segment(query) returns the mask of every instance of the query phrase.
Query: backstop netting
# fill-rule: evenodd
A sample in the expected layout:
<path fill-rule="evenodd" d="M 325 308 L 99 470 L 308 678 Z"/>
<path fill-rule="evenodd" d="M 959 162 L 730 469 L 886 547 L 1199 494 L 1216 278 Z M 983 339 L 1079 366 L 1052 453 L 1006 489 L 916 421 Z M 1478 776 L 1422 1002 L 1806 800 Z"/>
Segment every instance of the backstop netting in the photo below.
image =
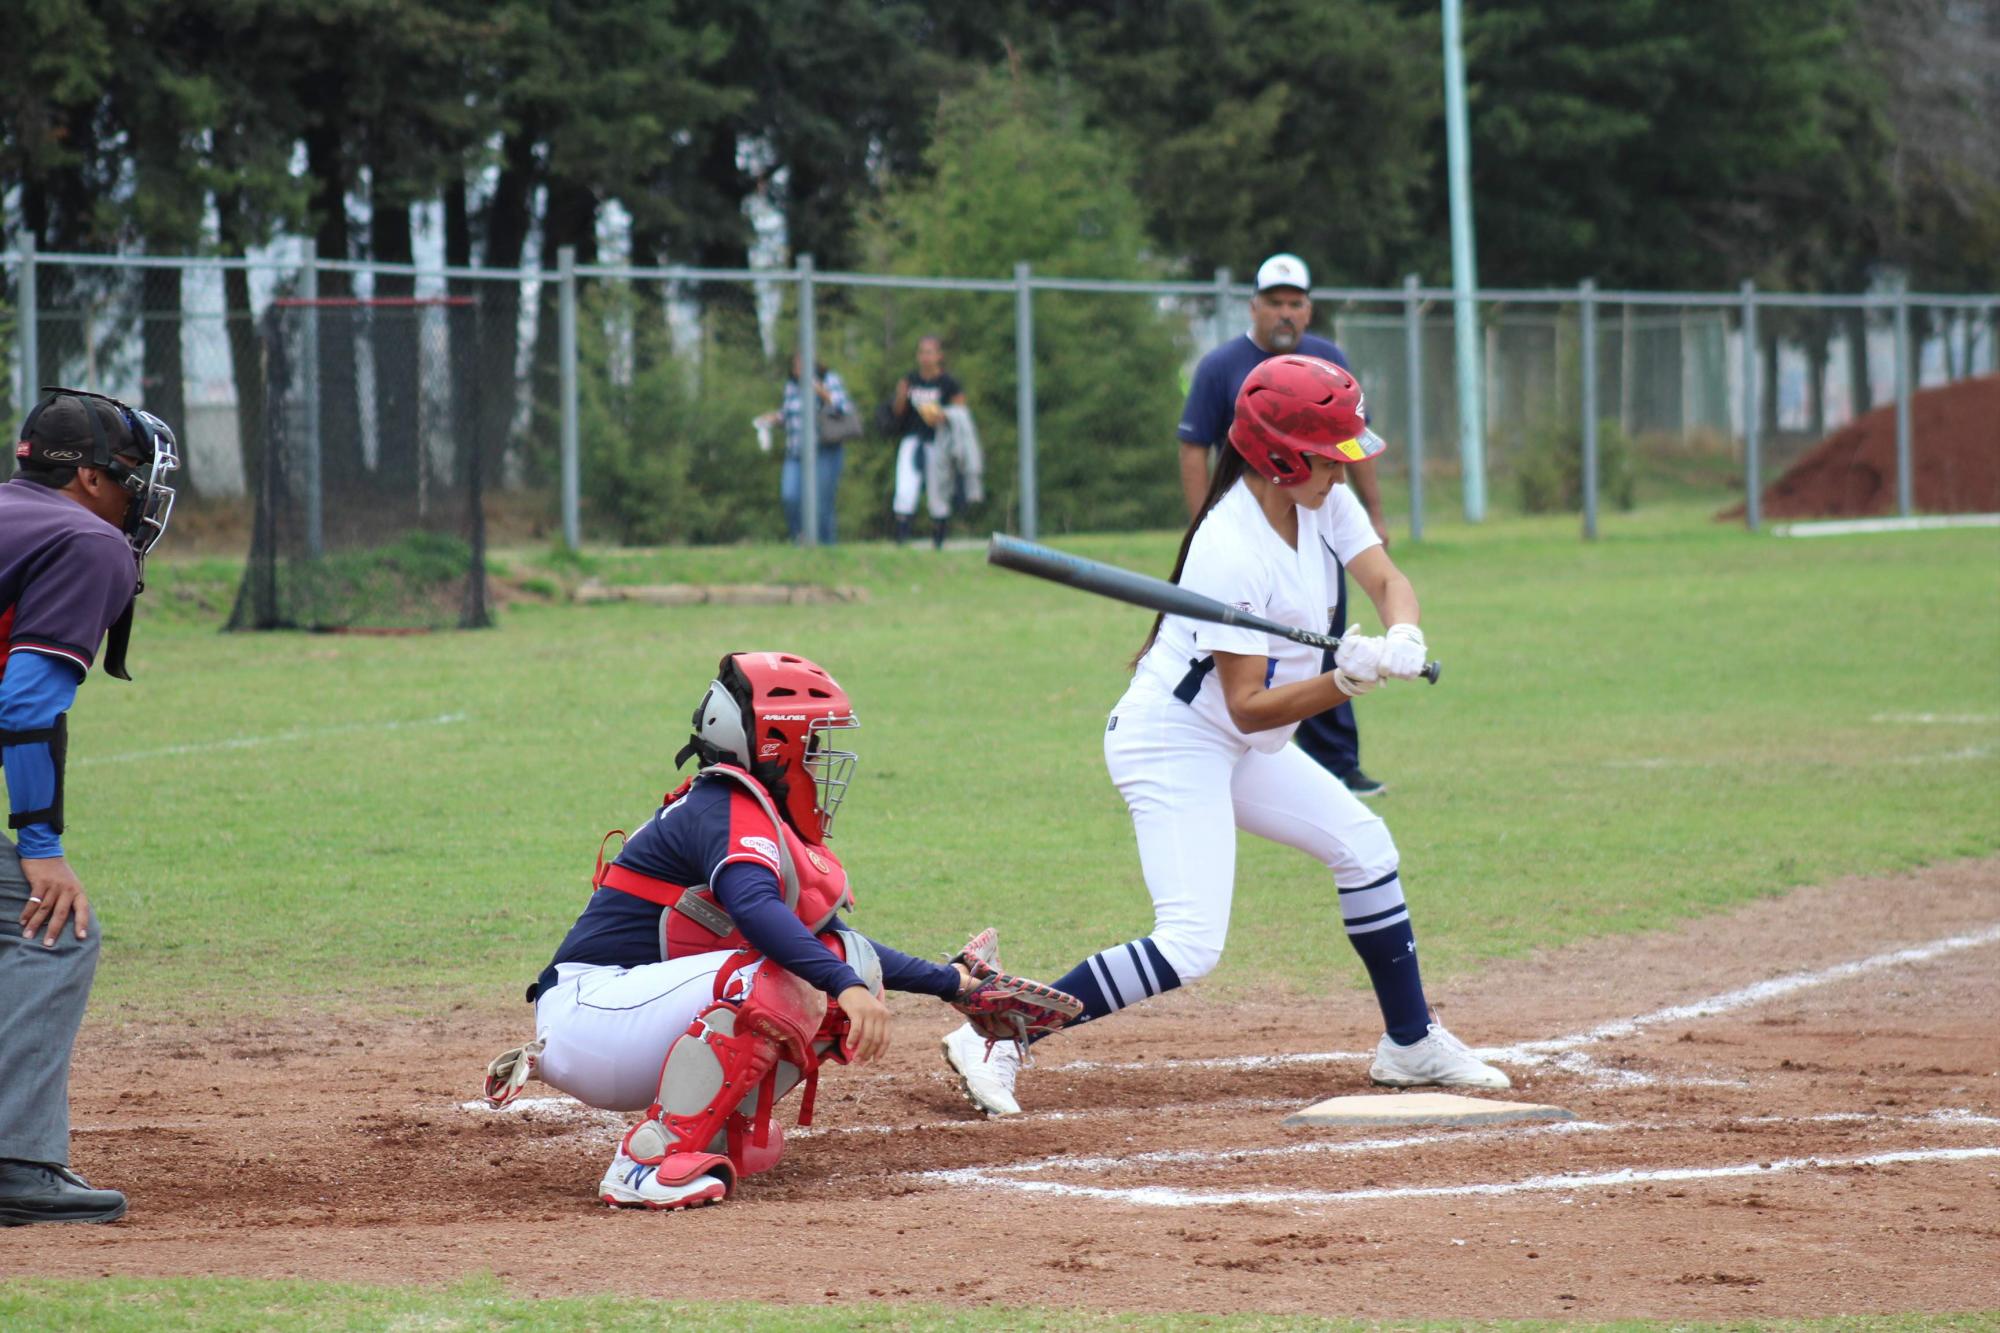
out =
<path fill-rule="evenodd" d="M 483 499 L 486 461 L 479 430 L 480 306 L 472 297 L 275 300 L 259 326 L 264 365 L 261 448 L 250 451 L 255 512 L 250 557 L 230 623 L 232 629 L 396 630 L 488 626 Z"/>

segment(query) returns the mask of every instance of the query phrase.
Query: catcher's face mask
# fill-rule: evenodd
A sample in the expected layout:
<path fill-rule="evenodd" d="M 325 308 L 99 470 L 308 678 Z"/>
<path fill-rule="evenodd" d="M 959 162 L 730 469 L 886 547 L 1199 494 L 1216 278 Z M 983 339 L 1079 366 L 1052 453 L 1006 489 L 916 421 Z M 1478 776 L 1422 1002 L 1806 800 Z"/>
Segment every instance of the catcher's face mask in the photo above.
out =
<path fill-rule="evenodd" d="M 150 461 L 135 468 L 126 467 L 113 471 L 120 484 L 134 497 L 123 529 L 136 555 L 142 559 L 166 532 L 177 492 L 166 479 L 181 466 L 175 435 L 162 419 L 146 411 L 129 409 L 136 437 L 151 444 Z"/>

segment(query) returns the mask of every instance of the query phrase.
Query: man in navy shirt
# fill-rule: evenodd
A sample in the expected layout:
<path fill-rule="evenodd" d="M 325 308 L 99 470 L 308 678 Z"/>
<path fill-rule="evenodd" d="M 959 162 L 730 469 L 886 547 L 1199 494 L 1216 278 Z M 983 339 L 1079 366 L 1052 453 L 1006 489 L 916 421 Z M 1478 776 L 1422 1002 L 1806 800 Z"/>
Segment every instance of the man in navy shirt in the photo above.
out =
<path fill-rule="evenodd" d="M 91 906 L 62 846 L 66 713 L 109 630 L 105 670 L 125 680 L 124 651 L 144 554 L 164 532 L 174 494 L 164 479 L 178 464 L 173 434 L 158 418 L 95 394 L 57 389 L 30 413 L 15 449 L 18 474 L 0 487 L 0 748 L 10 800 L 9 829 L 20 842 L 0 838 L 0 918 L 20 927 L 0 930 L 0 1225 L 112 1221 L 125 1213 L 126 1199 L 118 1191 L 93 1189 L 68 1168 L 68 1074 L 71 1051 L 95 971 L 99 942 Z"/>
<path fill-rule="evenodd" d="M 1252 325 L 1247 332 L 1212 349 L 1199 361 L 1178 428 L 1181 478 L 1190 518 L 1197 514 L 1208 487 L 1214 452 L 1226 442 L 1237 395 L 1252 368 L 1270 356 L 1291 353 L 1315 356 L 1349 369 L 1345 356 L 1334 342 L 1305 332 L 1312 316 L 1307 266 L 1295 255 L 1280 253 L 1261 264 L 1249 307 Z M 1304 722 L 1295 737 L 1302 748 L 1357 795 L 1378 795 L 1385 787 L 1360 769 L 1358 731 L 1350 702 Z M 1348 482 L 1362 503 L 1386 549 L 1390 543 L 1373 460 L 1347 466 Z M 1337 637 L 1345 630 L 1346 580 L 1342 577 L 1329 631 Z M 1334 662 L 1329 651 L 1324 666 L 1331 671 Z"/>

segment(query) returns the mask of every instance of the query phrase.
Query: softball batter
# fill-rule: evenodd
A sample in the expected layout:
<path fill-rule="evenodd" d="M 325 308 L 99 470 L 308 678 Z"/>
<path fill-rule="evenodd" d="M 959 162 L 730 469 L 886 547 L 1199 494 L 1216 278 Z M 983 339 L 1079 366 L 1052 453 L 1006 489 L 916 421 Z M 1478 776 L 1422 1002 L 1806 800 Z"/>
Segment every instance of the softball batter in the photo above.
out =
<path fill-rule="evenodd" d="M 1506 1074 L 1480 1061 L 1435 1019 L 1425 999 L 1395 845 L 1382 819 L 1289 740 L 1300 721 L 1374 688 L 1383 679 L 1416 679 L 1427 656 L 1414 589 L 1386 554 L 1362 506 L 1342 483 L 1345 464 L 1375 458 L 1385 446 L 1366 426 L 1361 390 L 1349 372 L 1314 357 L 1284 354 L 1253 368 L 1239 394 L 1226 452 L 1182 544 L 1173 579 L 1185 587 L 1288 625 L 1323 624 L 1336 587 L 1337 558 L 1371 598 L 1388 631 L 1374 638 L 1350 627 L 1331 671 L 1322 673 L 1320 650 L 1243 628 L 1162 616 L 1141 651 L 1130 686 L 1109 718 L 1104 738 L 1107 767 L 1131 812 L 1156 921 L 1152 934 L 1091 956 L 1052 984 L 1084 1002 L 1083 1023 L 1206 976 L 1221 958 L 1230 916 L 1237 827 L 1304 851 L 1330 869 L 1349 939 L 1369 973 L 1386 1026 L 1369 1071 L 1373 1082 L 1389 1086 L 1510 1087 Z M 960 1027 L 943 1040 L 944 1051 L 974 1105 L 989 1115 L 1018 1114 L 1014 1090 L 1021 1052 Z"/>

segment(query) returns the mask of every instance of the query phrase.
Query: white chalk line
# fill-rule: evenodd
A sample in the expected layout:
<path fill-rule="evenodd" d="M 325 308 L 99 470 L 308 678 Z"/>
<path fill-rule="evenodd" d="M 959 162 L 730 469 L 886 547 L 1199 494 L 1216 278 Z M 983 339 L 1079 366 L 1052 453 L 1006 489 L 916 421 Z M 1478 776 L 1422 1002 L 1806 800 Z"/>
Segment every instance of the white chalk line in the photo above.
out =
<path fill-rule="evenodd" d="M 1353 1140 L 1315 1140 L 1262 1148 L 1159 1150 L 1116 1157 L 1059 1155 L 1033 1160 L 962 1169 L 994 1174 L 1032 1174 L 1054 1170 L 1097 1171 L 1133 1169 L 1160 1165 L 1229 1167 L 1243 1160 L 1322 1155 L 1356 1155 L 1426 1146 L 1455 1146 L 1502 1138 L 1514 1143 L 1524 1138 L 1610 1133 L 1660 1133 L 1732 1124 L 1745 1126 L 1859 1122 L 1980 1129 L 2000 1127 L 2000 1119 L 1954 1107 L 1922 1113 L 1892 1116 L 1858 1113 L 1837 1113 L 1793 1117 L 1779 1116 L 1735 1117 L 1716 1122 L 1685 1120 L 1602 1122 L 1582 1120 L 1539 1124 L 1469 1128 L 1434 1126 L 1403 1136 Z"/>
<path fill-rule="evenodd" d="M 1010 1124 L 1086 1121 L 1095 1123 L 1112 1118 L 1181 1113 L 1213 1114 L 1219 1111 L 1293 1110 L 1298 1106 L 1297 1098 L 1237 1098 L 1172 1104 L 1069 1111 L 1030 1112 L 1007 1118 Z M 506 1115 L 537 1111 L 590 1128 L 622 1128 L 632 1119 L 630 1114 L 592 1108 L 568 1096 L 519 1098 L 497 1109 L 478 1098 L 458 1103 L 458 1109 L 472 1113 Z M 848 1135 L 882 1135 L 976 1129 L 985 1123 L 983 1118 L 969 1111 L 964 1118 L 911 1122 L 786 1128 L 787 1140 Z"/>
<path fill-rule="evenodd" d="M 1572 1121 L 1525 1126 L 1453 1131 L 1447 1140 L 1435 1133 L 1357 1140 L 1316 1140 L 1261 1148 L 1161 1150 L 1116 1157 L 1059 1156 L 966 1169 L 995 1174 L 1031 1174 L 1053 1170 L 1102 1171 L 1165 1165 L 1232 1165 L 1240 1161 L 1318 1155 L 1354 1155 L 1398 1150 L 1447 1142 L 1453 1145 L 1502 1137 L 1517 1140 L 1523 1137 L 1613 1132 L 1638 1127 L 1627 1124 L 1610 1124 L 1588 1121 Z"/>
<path fill-rule="evenodd" d="M 1492 1196 L 1539 1192 L 1565 1192 L 1648 1183 L 1665 1183 L 1765 1176 L 1811 1170 L 2000 1158 L 2000 1147 L 1924 1148 L 1849 1157 L 1806 1157 L 1705 1167 L 1686 1167 L 1643 1170 L 1627 1168 L 1609 1172 L 1539 1176 L 1516 1181 L 1433 1186 L 1382 1187 L 1340 1191 L 1292 1190 L 1191 1190 L 1157 1186 L 1119 1188 L 1011 1178 L 980 1167 L 922 1173 L 924 1177 L 952 1184 L 977 1185 L 1146 1206 L 1211 1208 L 1233 1204 L 1333 1204 L 1391 1199 Z"/>
<path fill-rule="evenodd" d="M 1966 746 L 1954 750 L 1915 755 L 1892 757 L 1882 762 L 1902 766 L 1922 766 L 1937 763 L 1949 763 L 1973 761 L 1991 756 L 1996 751 L 1994 746 Z"/>
<path fill-rule="evenodd" d="M 1603 1024 L 1582 1033 L 1479 1051 L 1482 1059 L 1538 1064 L 1548 1057 L 1612 1039 L 1634 1035 L 1649 1027 L 1719 1015 L 1776 999 L 1801 991 L 1891 968 L 1929 961 L 1955 952 L 2000 942 L 2000 923 L 1966 934 L 1953 936 L 1817 970 L 1789 974 L 1688 1003 L 1665 1007 L 1637 1017 Z"/>
<path fill-rule="evenodd" d="M 1842 767 L 1857 767 L 1878 762 L 1909 766 L 1972 761 L 1988 757 L 1995 752 L 1993 746 L 1967 746 L 1952 750 L 1919 755 L 1898 756 L 1879 761 L 1870 758 L 1854 757 L 1840 761 L 1830 761 Z M 1673 768 L 1717 769 L 1749 766 L 1756 761 L 1746 759 L 1738 761 L 1697 758 L 1646 757 L 1603 761 L 1603 767 L 1616 769 L 1659 770 Z M 1828 761 L 1803 761 L 1799 764 Z"/>
<path fill-rule="evenodd" d="M 1549 1063 L 1549 1057 L 1619 1037 L 1634 1035 L 1648 1027 L 1725 1013 L 1813 987 L 1829 984 L 1886 968 L 1926 961 L 1968 948 L 2000 942 L 2000 923 L 1969 934 L 1955 936 L 1814 971 L 1796 973 L 1561 1037 L 1500 1047 L 1474 1048 L 1480 1059 L 1536 1065 Z M 1254 1069 L 1337 1063 L 1372 1059 L 1373 1052 L 1334 1051 L 1267 1055 L 1167 1059 L 1140 1061 L 1077 1061 L 1049 1067 L 1060 1072 L 1106 1071 L 1123 1072 L 1192 1069 Z M 1625 1072 L 1599 1069 L 1593 1072 L 1614 1082 Z M 1733 1081 L 1719 1080 L 1718 1086 L 1738 1086 Z M 1572 1072 L 1583 1071 L 1558 1063 Z"/>
<path fill-rule="evenodd" d="M 1945 714 L 1924 712 L 1889 712 L 1871 715 L 1870 722 L 1899 725 L 1988 725 L 2000 723 L 2000 714 L 1970 713 Z"/>
<path fill-rule="evenodd" d="M 467 720 L 468 714 L 461 712 L 426 718 L 357 723 L 322 728 L 298 729 L 269 735 L 227 738 L 104 755 L 86 755 L 71 761 L 78 765 L 105 764 L 201 753 L 232 751 L 350 734 L 451 725 Z"/>

